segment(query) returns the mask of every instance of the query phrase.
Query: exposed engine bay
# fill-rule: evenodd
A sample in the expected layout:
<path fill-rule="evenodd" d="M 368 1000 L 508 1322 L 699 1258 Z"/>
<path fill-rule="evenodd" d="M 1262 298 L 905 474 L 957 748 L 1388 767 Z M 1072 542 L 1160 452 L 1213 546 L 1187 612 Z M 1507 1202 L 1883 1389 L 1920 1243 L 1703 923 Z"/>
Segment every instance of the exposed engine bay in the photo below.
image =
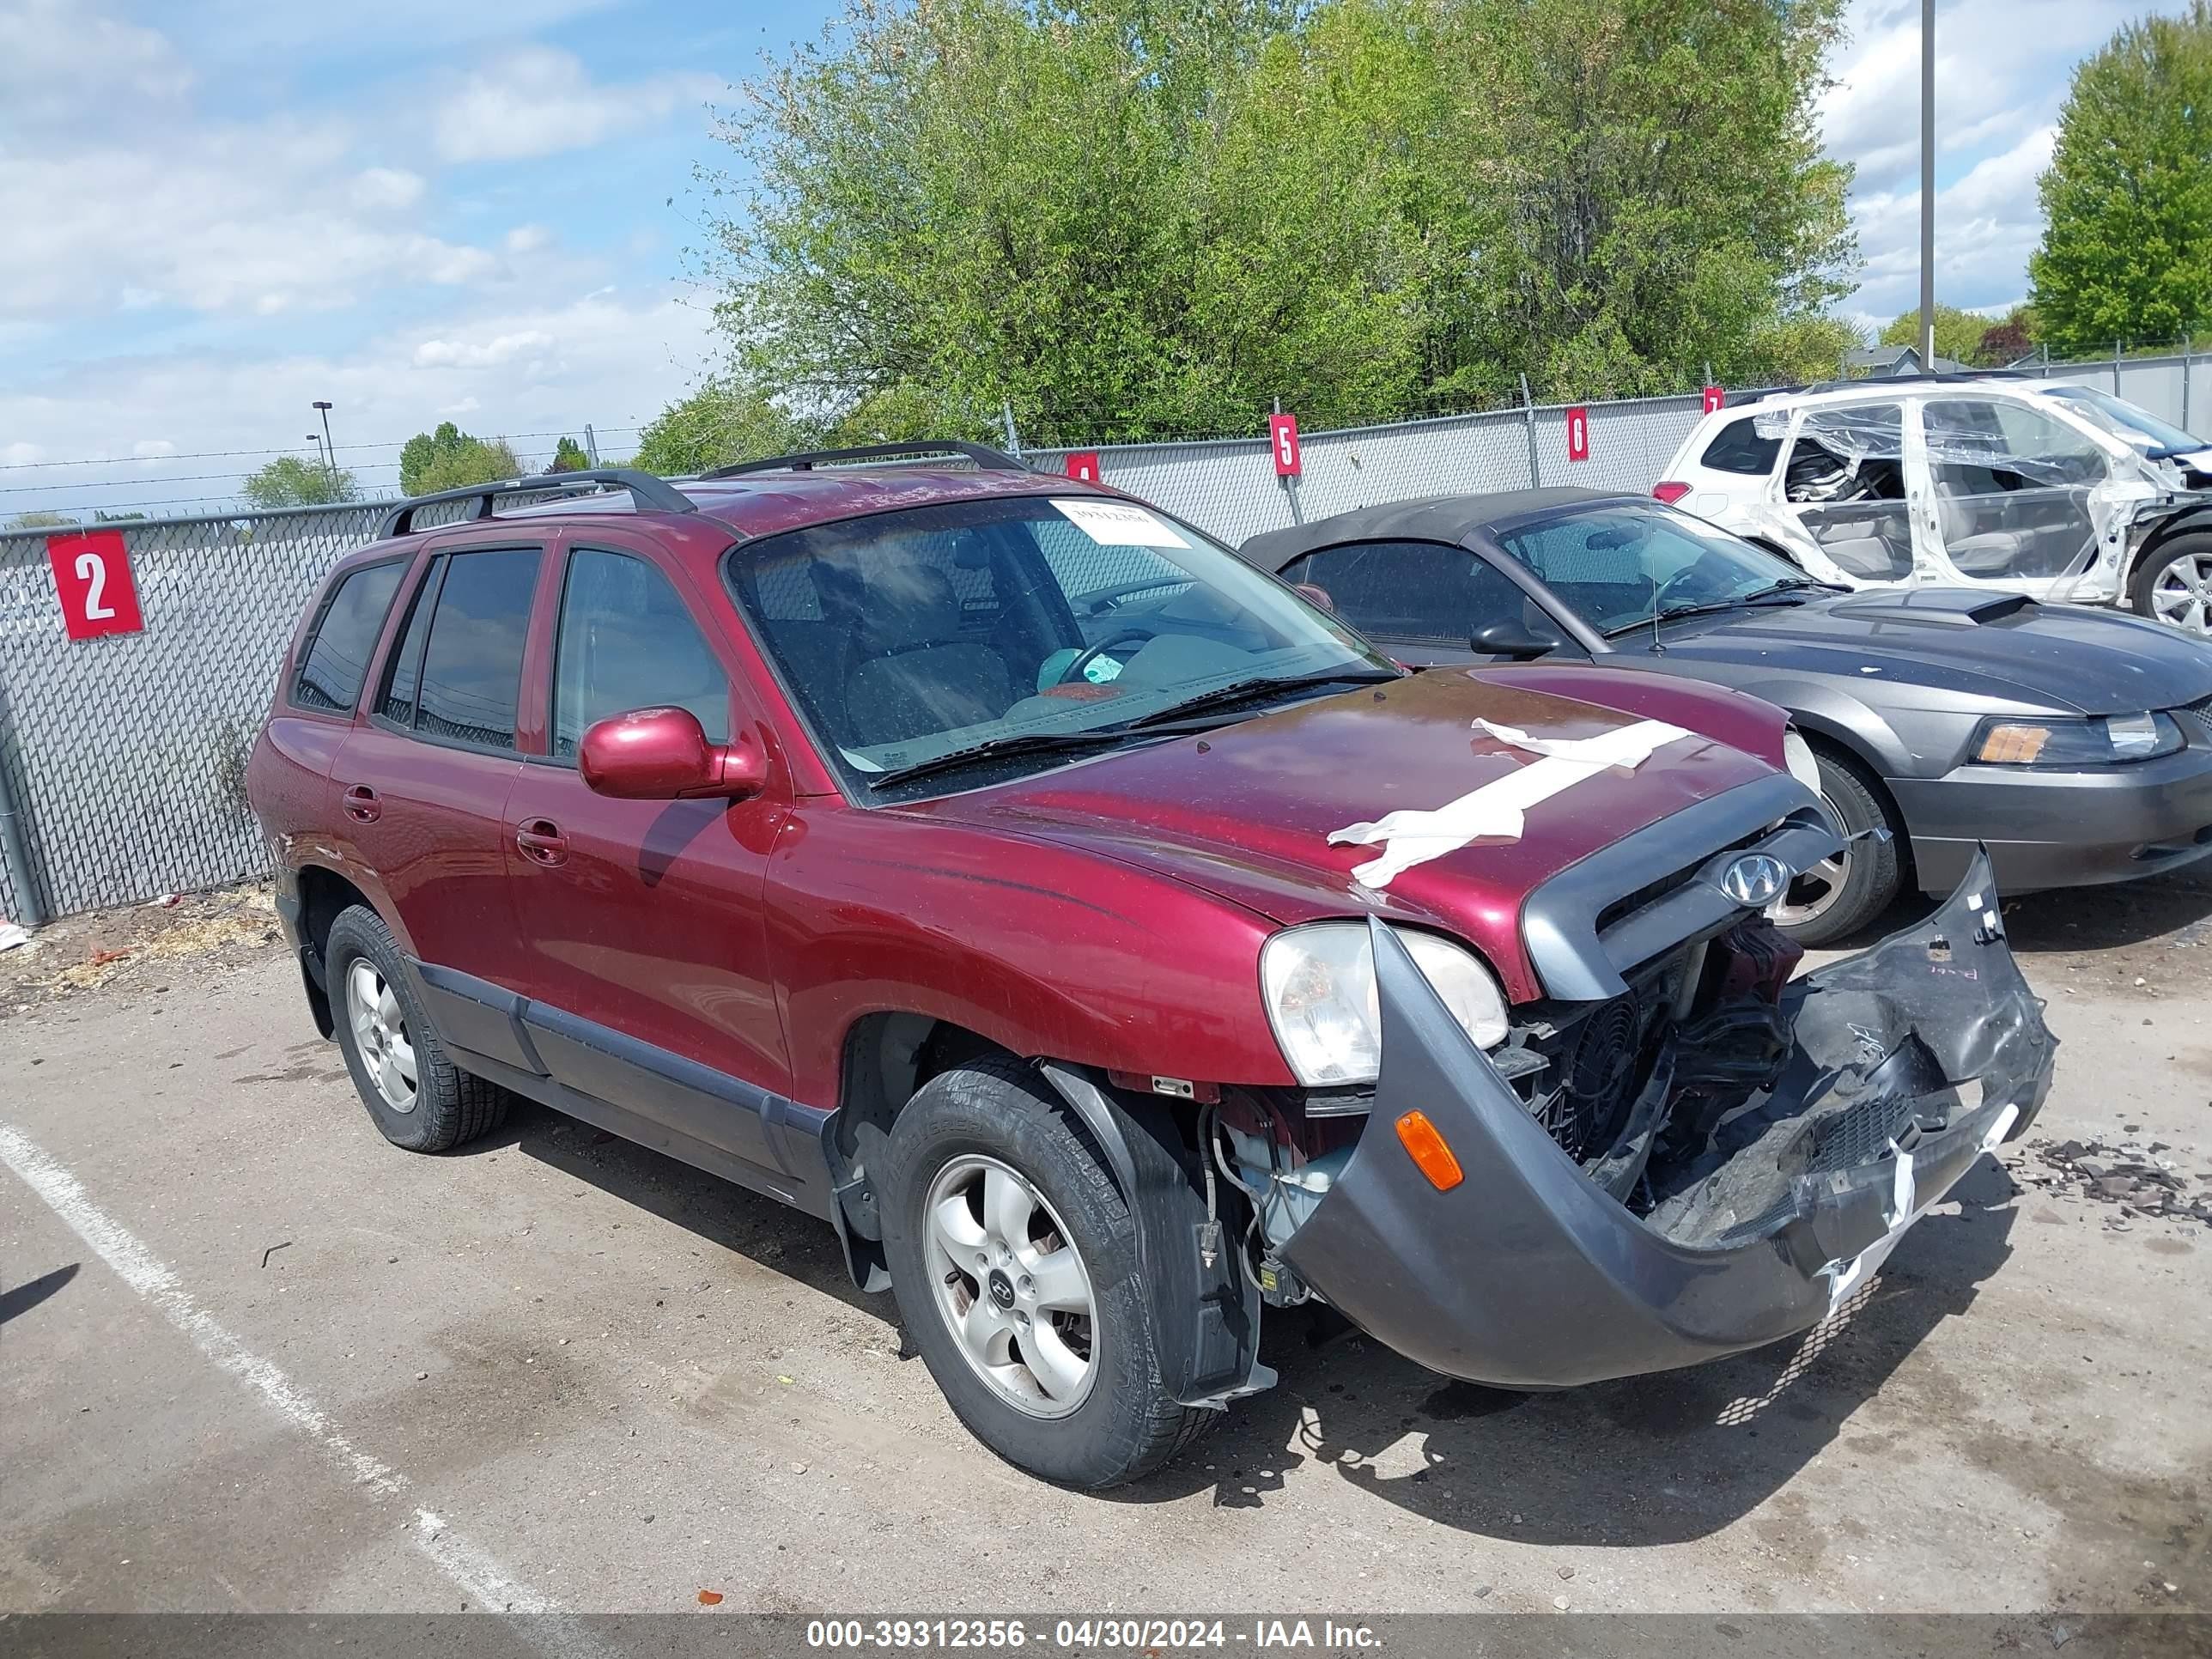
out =
<path fill-rule="evenodd" d="M 2004 994 L 1953 944 L 2002 947 L 1993 905 L 1964 891 L 1929 922 L 1793 984 L 1802 951 L 1761 917 L 1672 951 L 1629 973 L 1626 994 L 1591 1004 L 1534 1004 L 1518 1010 L 1510 1036 L 1486 1056 L 1494 1073 L 1589 1184 L 1671 1246 L 1723 1250 L 1768 1235 L 1802 1211 L 1808 1187 L 1841 1190 L 1875 1164 L 1899 1158 L 1988 1100 L 2033 1091 L 2039 1066 L 2047 1079 L 2050 1039 L 2033 997 Z M 1205 1127 L 1220 1172 L 1250 1200 L 1247 1261 L 1269 1300 L 1294 1304 L 1315 1291 L 1283 1255 L 1344 1176 L 1366 1130 L 1373 1099 L 1301 1101 L 1291 1091 L 1229 1091 Z"/>

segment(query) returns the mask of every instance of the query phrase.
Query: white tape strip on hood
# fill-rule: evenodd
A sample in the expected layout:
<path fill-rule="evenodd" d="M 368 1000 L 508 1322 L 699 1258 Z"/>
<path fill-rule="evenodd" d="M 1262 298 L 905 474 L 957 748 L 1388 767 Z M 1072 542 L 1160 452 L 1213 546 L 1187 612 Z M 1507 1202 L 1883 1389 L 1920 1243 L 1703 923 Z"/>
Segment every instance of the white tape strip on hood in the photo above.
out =
<path fill-rule="evenodd" d="M 1329 843 L 1386 847 L 1382 856 L 1354 867 L 1351 874 L 1363 884 L 1379 890 L 1404 871 L 1483 838 L 1517 840 L 1524 834 L 1525 811 L 1613 766 L 1634 769 L 1662 746 L 1695 734 L 1656 720 L 1638 721 L 1591 738 L 1575 739 L 1532 738 L 1523 732 L 1478 719 L 1473 726 L 1501 743 L 1536 754 L 1540 758 L 1435 809 L 1399 809 L 1378 822 L 1357 823 L 1330 833 Z"/>

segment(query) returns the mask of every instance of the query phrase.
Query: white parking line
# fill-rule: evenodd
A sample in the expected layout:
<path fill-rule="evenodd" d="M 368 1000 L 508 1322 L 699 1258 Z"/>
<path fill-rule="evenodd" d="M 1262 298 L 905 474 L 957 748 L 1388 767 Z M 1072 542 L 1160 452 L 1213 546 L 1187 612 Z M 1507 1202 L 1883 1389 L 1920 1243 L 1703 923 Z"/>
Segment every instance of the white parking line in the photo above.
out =
<path fill-rule="evenodd" d="M 174 1272 L 94 1202 L 75 1175 L 13 1128 L 0 1123 L 0 1163 L 3 1163 L 134 1291 L 154 1306 L 220 1369 L 244 1381 L 270 1406 L 331 1458 L 348 1480 L 379 1499 L 398 1498 L 411 1485 L 404 1474 L 355 1445 L 314 1401 L 276 1364 L 255 1354 L 193 1298 Z M 568 1659 L 583 1659 L 600 1649 L 580 1625 L 524 1585 L 494 1558 L 456 1533 L 443 1517 L 418 1508 L 407 1531 L 418 1550 L 477 1607 L 497 1613 L 529 1616 L 531 1623 L 518 1632 L 541 1649 Z"/>

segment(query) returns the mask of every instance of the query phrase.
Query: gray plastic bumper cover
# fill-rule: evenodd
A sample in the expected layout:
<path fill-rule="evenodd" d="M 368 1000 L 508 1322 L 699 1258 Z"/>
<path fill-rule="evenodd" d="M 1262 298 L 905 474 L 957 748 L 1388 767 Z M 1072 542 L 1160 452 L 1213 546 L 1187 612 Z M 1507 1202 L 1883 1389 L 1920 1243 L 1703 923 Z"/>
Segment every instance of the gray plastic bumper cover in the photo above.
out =
<path fill-rule="evenodd" d="M 1639 1218 L 1598 1188 L 1551 1139 L 1462 1030 L 1389 929 L 1372 928 L 1381 1011 L 1382 1055 L 1375 1109 L 1352 1161 L 1281 1255 L 1323 1298 L 1377 1340 L 1434 1371 L 1497 1386 L 1549 1389 L 1678 1367 L 1760 1346 L 1812 1327 L 1866 1279 L 1906 1230 L 1986 1151 L 2027 1131 L 2048 1091 L 2056 1044 L 2003 940 L 1985 854 L 1978 856 L 1954 896 L 1929 921 L 1793 984 L 1796 1049 L 1759 1113 L 1778 1130 L 1735 1156 L 1769 1160 L 1764 1182 L 1777 1200 L 1747 1218 L 1706 1219 L 1686 1243 Z M 1774 1151 L 1794 1126 L 1850 1110 L 1842 1101 L 1875 1107 L 1881 1143 L 1780 1169 Z M 1461 1185 L 1439 1192 L 1419 1170 L 1393 1131 L 1398 1116 L 1417 1107 L 1437 1127 L 1466 1174 Z"/>

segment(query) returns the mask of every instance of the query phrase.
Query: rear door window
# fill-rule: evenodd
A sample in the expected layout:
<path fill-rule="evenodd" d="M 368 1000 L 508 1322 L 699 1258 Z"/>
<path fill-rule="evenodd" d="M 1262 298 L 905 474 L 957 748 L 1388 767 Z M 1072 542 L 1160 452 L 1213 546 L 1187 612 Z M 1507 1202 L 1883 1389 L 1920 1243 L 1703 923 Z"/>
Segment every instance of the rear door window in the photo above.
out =
<path fill-rule="evenodd" d="M 681 707 L 696 715 L 710 742 L 728 742 L 730 694 L 726 675 L 691 613 L 665 575 L 646 559 L 587 548 L 570 554 L 564 585 L 555 671 L 553 753 L 573 758 L 583 732 L 597 721 L 640 708 Z"/>
<path fill-rule="evenodd" d="M 416 729 L 425 735 L 491 748 L 514 749 L 523 657 L 540 560 L 538 549 L 462 552 L 451 555 L 441 585 L 422 659 Z"/>
<path fill-rule="evenodd" d="M 385 689 L 375 707 L 376 715 L 410 728 L 416 722 L 423 650 L 447 557 L 441 554 L 434 559 L 411 601 L 407 623 L 388 666 Z"/>
<path fill-rule="evenodd" d="M 295 684 L 292 701 L 304 708 L 348 713 L 354 708 L 367 676 L 369 661 L 405 567 L 404 561 L 392 561 L 358 569 L 343 579 L 333 592 L 316 624 Z"/>

